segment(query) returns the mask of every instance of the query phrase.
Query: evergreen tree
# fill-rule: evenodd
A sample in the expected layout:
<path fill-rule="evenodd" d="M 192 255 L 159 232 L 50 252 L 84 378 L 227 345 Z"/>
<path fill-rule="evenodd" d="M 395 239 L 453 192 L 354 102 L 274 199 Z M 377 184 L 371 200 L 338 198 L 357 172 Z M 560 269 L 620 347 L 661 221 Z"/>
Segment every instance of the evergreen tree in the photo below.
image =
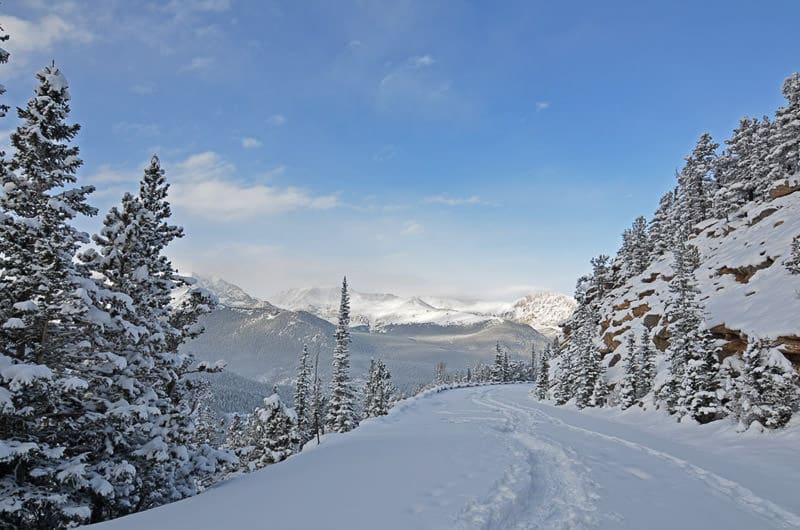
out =
<path fill-rule="evenodd" d="M 659 256 L 672 249 L 674 239 L 675 199 L 677 192 L 669 191 L 661 197 L 658 208 L 655 212 L 648 228 L 649 246 L 654 257 Z"/>
<path fill-rule="evenodd" d="M 652 347 L 648 330 L 644 329 L 641 334 L 637 352 L 638 372 L 637 398 L 641 399 L 645 396 L 652 390 L 656 374 L 655 353 Z"/>
<path fill-rule="evenodd" d="M 311 412 L 310 408 L 311 404 L 311 377 L 308 348 L 304 344 L 297 369 L 297 377 L 295 386 L 294 401 L 294 408 L 297 418 L 297 435 L 301 446 L 311 439 L 312 435 L 311 430 Z"/>
<path fill-rule="evenodd" d="M 688 355 L 683 377 L 681 398 L 678 403 L 680 413 L 689 415 L 700 423 L 707 423 L 723 416 L 723 409 L 718 397 L 719 381 L 718 376 L 719 362 L 710 342 L 704 337 L 699 343 L 695 343 L 692 348 L 687 350 Z"/>
<path fill-rule="evenodd" d="M 504 354 L 499 342 L 498 340 L 495 349 L 495 358 L 493 366 L 492 365 L 491 380 L 494 382 L 500 382 L 504 381 L 506 377 L 506 373 L 504 369 Z"/>
<path fill-rule="evenodd" d="M 601 372 L 600 361 L 600 355 L 594 344 L 594 336 L 596 332 L 597 318 L 596 310 L 593 304 L 583 304 L 576 312 L 576 322 L 578 326 L 574 333 L 573 342 L 569 350 L 573 359 L 575 397 L 577 406 L 581 408 L 590 406 L 597 382 Z"/>
<path fill-rule="evenodd" d="M 742 428 L 746 429 L 754 422 L 758 422 L 763 426 L 769 428 L 779 428 L 785 426 L 798 404 L 798 375 L 789 361 L 765 339 L 754 339 L 743 355 L 740 376 L 733 381 L 736 392 L 734 410 Z"/>
<path fill-rule="evenodd" d="M 354 394 L 349 372 L 350 364 L 349 355 L 350 333 L 349 327 L 350 317 L 349 297 L 346 278 L 345 278 L 342 285 L 341 299 L 336 336 L 336 344 L 333 358 L 330 388 L 330 395 L 327 408 L 326 424 L 329 431 L 340 432 L 348 432 L 357 426 L 358 422 L 354 408 Z"/>
<path fill-rule="evenodd" d="M 589 406 L 596 407 L 602 407 L 607 403 L 609 391 L 607 381 L 606 383 L 605 366 L 602 362 L 599 352 L 597 354 L 597 359 L 598 373 L 595 379 L 592 394 L 589 402 Z"/>
<path fill-rule="evenodd" d="M 42 527 L 57 528 L 91 520 L 92 497 L 104 497 L 113 491 L 102 471 L 84 462 L 88 448 L 101 447 L 105 410 L 96 415 L 90 408 L 101 399 L 98 367 L 103 361 L 94 348 L 103 346 L 99 332 L 103 322 L 111 319 L 93 303 L 94 290 L 86 272 L 74 259 L 78 248 L 89 240 L 71 224 L 77 215 L 93 215 L 97 212 L 85 200 L 93 190 L 92 186 L 72 187 L 81 164 L 77 147 L 69 145 L 81 127 L 65 123 L 70 112 L 68 84 L 59 69 L 53 65 L 38 71 L 34 97 L 17 113 L 23 123 L 10 135 L 15 151 L 7 170 L 3 163 L 0 202 L 0 313 L 3 319 L 0 334 L 0 393 L 4 401 L 0 417 L 0 446 L 5 447 L 0 462 L 0 494 L 7 509 L 2 514 L 2 522 L 16 528 Z M 116 471 L 129 477 L 132 471 L 127 467 Z"/>
<path fill-rule="evenodd" d="M 791 274 L 800 274 L 800 235 L 798 235 L 793 238 L 790 248 L 790 254 L 786 261 L 784 261 L 784 265 Z"/>
<path fill-rule="evenodd" d="M 714 143 L 709 133 L 703 133 L 697 143 L 691 155 L 686 158 L 686 163 L 679 175 L 679 190 L 678 203 L 680 223 L 690 229 L 696 224 L 710 217 L 712 206 L 711 198 L 716 191 L 714 181 L 712 177 L 712 170 L 714 166 L 718 144 Z"/>
<path fill-rule="evenodd" d="M 393 403 L 396 391 L 391 381 L 391 376 L 386 366 L 382 360 L 372 361 L 371 363 L 369 375 L 365 390 L 364 417 L 375 417 L 387 414 Z"/>
<path fill-rule="evenodd" d="M 622 382 L 620 396 L 622 409 L 626 409 L 634 405 L 637 401 L 640 394 L 640 371 L 639 360 L 635 344 L 635 337 L 633 333 L 630 333 L 627 338 L 626 343 L 627 356 L 626 360 L 624 376 Z"/>
<path fill-rule="evenodd" d="M 502 365 L 502 372 L 503 382 L 507 382 L 512 380 L 511 373 L 511 368 L 510 364 L 507 350 L 504 350 L 503 354 Z"/>
<path fill-rule="evenodd" d="M 669 287 L 672 297 L 667 314 L 671 336 L 668 357 L 670 362 L 669 377 L 659 392 L 659 398 L 667 405 L 669 412 L 683 415 L 688 411 L 686 390 L 684 382 L 688 360 L 699 358 L 703 353 L 702 349 L 706 346 L 701 327 L 703 322 L 702 309 L 698 300 L 699 290 L 693 273 L 699 262 L 699 256 L 697 248 L 685 241 L 686 236 L 682 235 L 674 251 L 674 275 Z"/>
<path fill-rule="evenodd" d="M 772 147 L 767 160 L 770 166 L 769 178 L 771 182 L 795 175 L 800 171 L 800 74 L 794 73 L 784 81 L 782 88 L 783 94 L 787 101 L 787 105 L 777 110 L 771 137 Z"/>
<path fill-rule="evenodd" d="M 528 380 L 535 383 L 537 379 L 537 368 L 536 355 L 535 344 L 532 344 L 531 349 L 531 354 L 529 372 Z"/>
<path fill-rule="evenodd" d="M 547 399 L 550 385 L 549 378 L 549 362 L 553 352 L 552 348 L 549 344 L 542 352 L 540 356 L 537 373 L 535 393 L 537 398 L 541 400 Z"/>
<path fill-rule="evenodd" d="M 324 423 L 326 404 L 327 400 L 322 390 L 322 382 L 320 378 L 316 377 L 312 392 L 311 401 L 311 434 L 317 437 L 325 432 L 325 421 Z"/>
<path fill-rule="evenodd" d="M 619 255 L 622 266 L 626 278 L 639 274 L 645 270 L 649 264 L 649 259 L 651 254 L 650 243 L 647 233 L 647 223 L 645 217 L 639 216 L 634 221 L 631 227 L 623 232 L 623 243 Z"/>
<path fill-rule="evenodd" d="M 247 434 L 249 443 L 254 449 L 247 454 L 246 462 L 251 469 L 256 469 L 264 466 L 282 461 L 293 453 L 298 441 L 295 437 L 296 430 L 294 422 L 295 417 L 291 410 L 285 406 L 274 388 L 272 395 L 264 399 L 264 407 L 257 408 L 249 421 Z"/>

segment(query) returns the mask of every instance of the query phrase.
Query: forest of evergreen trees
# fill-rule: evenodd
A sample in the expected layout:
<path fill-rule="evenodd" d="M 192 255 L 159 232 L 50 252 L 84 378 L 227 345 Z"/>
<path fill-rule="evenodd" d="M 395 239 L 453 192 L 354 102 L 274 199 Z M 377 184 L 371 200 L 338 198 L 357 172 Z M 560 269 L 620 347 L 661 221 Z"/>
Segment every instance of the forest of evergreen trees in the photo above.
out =
<path fill-rule="evenodd" d="M 567 340 L 559 347 L 549 349 L 540 356 L 535 394 L 541 399 L 553 399 L 560 405 L 573 399 L 577 407 L 602 406 L 609 402 L 609 386 L 606 380 L 604 359 L 599 349 L 601 306 L 612 296 L 611 292 L 642 272 L 659 257 L 671 251 L 674 275 L 669 282 L 670 300 L 667 310 L 669 345 L 666 351 L 668 374 L 664 381 L 657 385 L 654 344 L 646 329 L 637 338 L 631 333 L 622 347 L 627 357 L 624 376 L 613 402 L 626 409 L 647 399 L 680 418 L 689 416 L 702 424 L 732 415 L 744 430 L 755 422 L 767 428 L 782 428 L 798 408 L 798 373 L 767 337 L 752 340 L 739 363 L 721 364 L 721 358 L 704 323 L 703 304 L 698 292 L 696 270 L 701 258 L 691 239 L 698 234 L 696 226 L 705 220 L 735 218 L 744 205 L 771 200 L 770 190 L 800 176 L 800 76 L 796 73 L 785 80 L 782 90 L 787 103 L 776 111 L 774 118 L 743 118 L 722 152 L 708 133 L 702 135 L 677 176 L 677 186 L 663 196 L 650 221 L 638 216 L 622 236 L 622 245 L 613 260 L 605 254 L 591 260 L 592 274 L 578 279 L 575 294 L 578 306 L 566 327 Z M 794 239 L 782 265 L 793 274 L 800 274 L 800 233 Z"/>

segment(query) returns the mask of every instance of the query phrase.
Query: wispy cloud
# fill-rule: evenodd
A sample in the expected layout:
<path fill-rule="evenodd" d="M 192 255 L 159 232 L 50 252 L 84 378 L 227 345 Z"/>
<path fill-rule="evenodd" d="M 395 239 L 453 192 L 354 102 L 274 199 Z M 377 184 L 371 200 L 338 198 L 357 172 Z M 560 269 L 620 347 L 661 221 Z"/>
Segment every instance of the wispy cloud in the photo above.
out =
<path fill-rule="evenodd" d="M 551 105 L 549 101 L 539 101 L 535 103 L 535 107 L 537 111 L 537 112 L 547 110 Z"/>
<path fill-rule="evenodd" d="M 211 57 L 205 56 L 198 56 L 191 59 L 188 63 L 183 65 L 180 69 L 181 72 L 197 72 L 206 70 L 211 67 L 214 61 Z"/>
<path fill-rule="evenodd" d="M 258 139 L 253 137 L 245 137 L 241 139 L 241 144 L 243 148 L 248 149 L 252 149 L 257 148 L 262 146 L 262 142 Z"/>
<path fill-rule="evenodd" d="M 279 114 L 274 114 L 267 119 L 267 123 L 271 126 L 276 127 L 280 127 L 286 123 L 286 119 L 283 115 Z"/>
<path fill-rule="evenodd" d="M 113 124 L 112 131 L 115 135 L 124 136 L 151 137 L 160 135 L 160 127 L 155 123 L 149 123 L 127 122 L 124 121 Z"/>
<path fill-rule="evenodd" d="M 406 235 L 416 235 L 421 234 L 424 230 L 424 226 L 413 219 L 403 222 L 402 233 Z"/>
<path fill-rule="evenodd" d="M 313 209 L 317 210 L 335 208 L 338 204 L 337 195 L 316 195 L 297 187 L 283 187 L 254 184 L 244 181 L 237 177 L 235 166 L 214 152 L 209 151 L 192 155 L 176 165 L 172 171 L 174 177 L 171 197 L 175 205 L 195 215 L 214 220 L 230 221 L 241 220 L 262 215 L 277 214 L 300 209 Z"/>
<path fill-rule="evenodd" d="M 425 68 L 431 66 L 436 62 L 434 58 L 428 54 L 424 54 L 426 55 L 412 57 L 408 61 L 408 65 L 413 68 L 417 69 L 421 68 Z"/>
<path fill-rule="evenodd" d="M 154 83 L 150 82 L 144 82 L 135 84 L 130 87 L 131 92 L 140 95 L 153 95 L 156 91 L 156 87 Z"/>
<path fill-rule="evenodd" d="M 449 197 L 449 196 L 442 194 L 433 196 L 425 197 L 422 202 L 428 204 L 441 204 L 449 206 L 472 205 L 483 203 L 478 196 L 473 196 L 462 198 Z"/>

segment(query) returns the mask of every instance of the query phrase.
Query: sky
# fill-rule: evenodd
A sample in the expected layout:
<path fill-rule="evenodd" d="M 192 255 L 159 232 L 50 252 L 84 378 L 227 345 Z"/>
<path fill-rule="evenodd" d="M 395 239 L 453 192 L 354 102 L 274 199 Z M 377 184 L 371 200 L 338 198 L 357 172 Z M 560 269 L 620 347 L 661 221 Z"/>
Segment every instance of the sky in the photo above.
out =
<path fill-rule="evenodd" d="M 537 288 L 570 293 L 594 254 L 615 254 L 622 230 L 638 215 L 650 216 L 700 134 L 708 130 L 721 143 L 744 115 L 771 114 L 784 102 L 779 89 L 784 78 L 800 68 L 799 1 L 533 1 L 339 0 L 335 1 L 205 0 L 134 1 L 112 0 L 7 0 L 0 5 L 0 23 L 10 35 L 11 62 L 1 68 L 7 103 L 22 107 L 33 92 L 35 71 L 54 60 L 70 82 L 72 119 L 83 127 L 76 142 L 85 163 L 78 181 L 98 187 L 90 201 L 104 213 L 126 191 L 134 191 L 151 154 L 158 153 L 168 174 L 175 222 L 185 227 L 186 235 L 168 251 L 180 271 L 220 276 L 265 299 L 288 288 L 336 285 L 345 273 L 355 291 L 511 300 Z M 79 221 L 83 230 L 97 231 L 103 216 Z M 17 122 L 11 116 L 1 124 L 3 144 Z"/>

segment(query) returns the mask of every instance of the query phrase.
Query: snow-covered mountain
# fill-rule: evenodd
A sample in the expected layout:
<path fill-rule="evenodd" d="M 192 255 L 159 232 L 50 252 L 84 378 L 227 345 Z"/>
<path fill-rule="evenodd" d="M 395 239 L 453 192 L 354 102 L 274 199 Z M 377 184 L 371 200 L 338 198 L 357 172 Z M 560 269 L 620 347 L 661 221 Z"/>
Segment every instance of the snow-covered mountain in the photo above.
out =
<path fill-rule="evenodd" d="M 442 326 L 471 325 L 503 320 L 529 325 L 543 334 L 552 335 L 558 333 L 558 325 L 569 317 L 576 304 L 571 297 L 559 293 L 536 291 L 514 302 L 468 300 L 428 297 L 401 297 L 391 294 L 351 292 L 351 317 L 354 325 L 364 325 L 376 330 L 392 325 L 419 324 L 434 324 Z M 338 287 L 324 288 L 313 287 L 285 291 L 272 298 L 276 306 L 296 311 L 306 311 L 333 323 L 337 319 L 340 292 Z"/>
<path fill-rule="evenodd" d="M 271 309 L 277 312 L 277 309 L 268 302 L 253 297 L 238 286 L 218 277 L 200 275 L 195 273 L 191 275 L 196 281 L 196 286 L 209 290 L 216 295 L 220 304 L 226 307 L 232 308 L 251 309 Z"/>

